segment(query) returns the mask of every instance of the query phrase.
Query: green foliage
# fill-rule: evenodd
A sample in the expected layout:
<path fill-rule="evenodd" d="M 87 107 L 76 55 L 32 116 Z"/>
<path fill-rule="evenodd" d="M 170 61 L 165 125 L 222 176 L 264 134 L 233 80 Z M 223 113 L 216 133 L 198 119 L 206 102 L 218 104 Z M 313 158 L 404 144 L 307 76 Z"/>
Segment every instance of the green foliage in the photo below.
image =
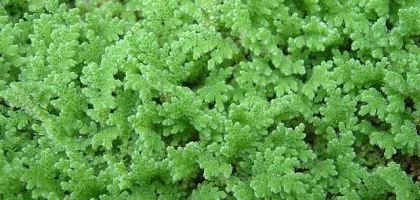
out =
<path fill-rule="evenodd" d="M 413 0 L 400 1 L 378 0 L 367 1 L 309 0 L 300 1 L 184 0 L 34 0 L 1 0 L 0 5 L 0 199 L 274 199 L 420 199 L 419 173 L 420 141 L 420 2 Z"/>

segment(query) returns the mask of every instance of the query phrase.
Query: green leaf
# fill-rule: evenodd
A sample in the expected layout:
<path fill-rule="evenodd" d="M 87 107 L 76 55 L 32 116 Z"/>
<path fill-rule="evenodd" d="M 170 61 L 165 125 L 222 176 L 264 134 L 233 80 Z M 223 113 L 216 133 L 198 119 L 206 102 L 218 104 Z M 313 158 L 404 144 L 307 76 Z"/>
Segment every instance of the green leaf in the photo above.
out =
<path fill-rule="evenodd" d="M 368 114 L 368 113 L 373 116 L 376 115 L 379 119 L 384 120 L 386 116 L 387 101 L 386 100 L 376 89 L 372 88 L 363 91 L 360 96 L 362 101 L 367 103 L 367 105 L 362 105 L 359 114 L 363 116 L 364 115 Z"/>

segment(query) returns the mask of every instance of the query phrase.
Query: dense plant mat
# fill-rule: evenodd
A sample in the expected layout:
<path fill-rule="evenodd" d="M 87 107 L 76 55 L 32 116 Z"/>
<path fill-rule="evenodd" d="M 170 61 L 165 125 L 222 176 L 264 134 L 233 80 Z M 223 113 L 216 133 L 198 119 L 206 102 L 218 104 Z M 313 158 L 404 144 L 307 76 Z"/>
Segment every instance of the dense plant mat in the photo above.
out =
<path fill-rule="evenodd" d="M 420 199 L 420 46 L 420 1 L 416 0 L 200 0 L 126 0 L 115 1 L 94 0 L 1 0 L 0 8 L 0 199 L 110 199 L 392 199 Z"/>

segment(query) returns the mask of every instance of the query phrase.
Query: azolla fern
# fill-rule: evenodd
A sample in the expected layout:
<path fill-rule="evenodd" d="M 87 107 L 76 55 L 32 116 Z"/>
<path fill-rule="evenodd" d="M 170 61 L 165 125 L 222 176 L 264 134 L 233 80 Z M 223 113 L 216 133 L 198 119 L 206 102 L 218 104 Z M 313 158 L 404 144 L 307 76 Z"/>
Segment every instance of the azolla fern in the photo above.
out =
<path fill-rule="evenodd" d="M 73 1 L 45 0 L 2 0 L 0 9 L 0 199 L 295 199 L 420 199 L 420 36 L 420 1 L 412 0 L 395 1 L 381 0 L 305 0 L 301 1 L 279 0 L 77 0 Z"/>

